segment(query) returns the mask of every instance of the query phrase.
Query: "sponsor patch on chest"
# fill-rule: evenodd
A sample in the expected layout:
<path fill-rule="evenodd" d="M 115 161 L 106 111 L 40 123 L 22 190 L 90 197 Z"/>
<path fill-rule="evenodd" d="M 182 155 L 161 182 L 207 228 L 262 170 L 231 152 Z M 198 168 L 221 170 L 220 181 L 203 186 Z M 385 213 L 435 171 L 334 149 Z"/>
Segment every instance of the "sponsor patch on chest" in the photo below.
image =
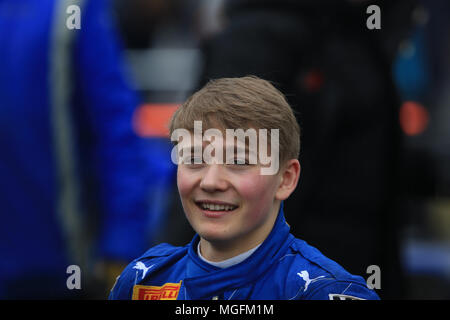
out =
<path fill-rule="evenodd" d="M 133 291 L 132 300 L 176 300 L 181 286 L 182 280 L 178 283 L 166 283 L 161 286 L 152 286 L 136 285 L 133 287 Z"/>

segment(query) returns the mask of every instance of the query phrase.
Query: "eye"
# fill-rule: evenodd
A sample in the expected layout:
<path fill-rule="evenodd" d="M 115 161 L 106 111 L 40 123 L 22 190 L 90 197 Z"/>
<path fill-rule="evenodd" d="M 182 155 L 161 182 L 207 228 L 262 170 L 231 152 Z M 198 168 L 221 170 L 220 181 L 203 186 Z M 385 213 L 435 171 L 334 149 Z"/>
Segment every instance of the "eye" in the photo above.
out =
<path fill-rule="evenodd" d="M 232 160 L 230 165 L 239 166 L 247 166 L 249 165 L 249 161 L 246 159 L 242 159 L 236 158 Z"/>
<path fill-rule="evenodd" d="M 188 166 L 193 167 L 197 167 L 203 165 L 204 163 L 203 159 L 198 157 L 188 157 L 190 158 L 185 158 L 182 163 Z"/>
<path fill-rule="evenodd" d="M 190 159 L 190 163 L 195 164 L 200 164 L 204 163 L 203 158 L 199 157 L 191 157 Z"/>

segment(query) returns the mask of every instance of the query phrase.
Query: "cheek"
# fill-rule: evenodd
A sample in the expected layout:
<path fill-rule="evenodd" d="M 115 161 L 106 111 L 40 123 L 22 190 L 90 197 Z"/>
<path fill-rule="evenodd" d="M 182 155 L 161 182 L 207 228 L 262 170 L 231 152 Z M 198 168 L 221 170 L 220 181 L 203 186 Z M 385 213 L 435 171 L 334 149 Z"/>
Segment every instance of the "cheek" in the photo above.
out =
<path fill-rule="evenodd" d="M 273 203 L 274 197 L 274 190 L 275 190 L 273 181 L 267 176 L 258 175 L 258 176 L 243 180 L 239 185 L 239 192 L 241 196 L 246 202 L 250 210 L 249 215 L 256 217 L 264 213 L 265 209 L 270 208 Z"/>
<path fill-rule="evenodd" d="M 274 188 L 273 187 L 273 181 L 268 176 L 260 175 L 255 175 L 250 177 L 246 177 L 240 181 L 238 188 L 241 195 L 246 198 L 251 199 L 261 198 L 265 195 L 264 199 L 266 199 L 269 194 L 273 193 Z"/>
<path fill-rule="evenodd" d="M 182 198 L 188 195 L 191 191 L 193 187 L 192 177 L 181 168 L 179 167 L 177 171 L 177 185 L 180 196 Z"/>
<path fill-rule="evenodd" d="M 192 195 L 192 191 L 194 190 L 194 185 L 192 175 L 187 172 L 179 167 L 177 171 L 177 185 L 180 198 L 184 213 L 190 222 L 191 208 L 189 204 L 189 200 Z"/>

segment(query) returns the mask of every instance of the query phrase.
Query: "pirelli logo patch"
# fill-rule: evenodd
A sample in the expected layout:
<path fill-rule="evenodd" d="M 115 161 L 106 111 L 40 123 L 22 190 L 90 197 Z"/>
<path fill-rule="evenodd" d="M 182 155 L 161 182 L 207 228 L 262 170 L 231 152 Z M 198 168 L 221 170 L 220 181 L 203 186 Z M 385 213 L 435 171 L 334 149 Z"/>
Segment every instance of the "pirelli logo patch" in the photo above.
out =
<path fill-rule="evenodd" d="M 132 300 L 176 300 L 181 286 L 182 280 L 178 283 L 167 283 L 161 286 L 150 286 L 136 285 L 133 287 L 133 291 Z"/>

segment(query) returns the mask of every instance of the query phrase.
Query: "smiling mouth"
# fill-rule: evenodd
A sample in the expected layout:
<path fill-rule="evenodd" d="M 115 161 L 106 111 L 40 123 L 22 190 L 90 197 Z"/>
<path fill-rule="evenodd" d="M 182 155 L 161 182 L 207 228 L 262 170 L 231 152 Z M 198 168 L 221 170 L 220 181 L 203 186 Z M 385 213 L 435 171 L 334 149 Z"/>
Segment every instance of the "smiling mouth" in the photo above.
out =
<path fill-rule="evenodd" d="M 196 204 L 199 208 L 205 211 L 214 212 L 230 212 L 235 210 L 239 207 L 236 205 L 225 203 L 212 202 L 204 201 L 197 201 Z"/>

